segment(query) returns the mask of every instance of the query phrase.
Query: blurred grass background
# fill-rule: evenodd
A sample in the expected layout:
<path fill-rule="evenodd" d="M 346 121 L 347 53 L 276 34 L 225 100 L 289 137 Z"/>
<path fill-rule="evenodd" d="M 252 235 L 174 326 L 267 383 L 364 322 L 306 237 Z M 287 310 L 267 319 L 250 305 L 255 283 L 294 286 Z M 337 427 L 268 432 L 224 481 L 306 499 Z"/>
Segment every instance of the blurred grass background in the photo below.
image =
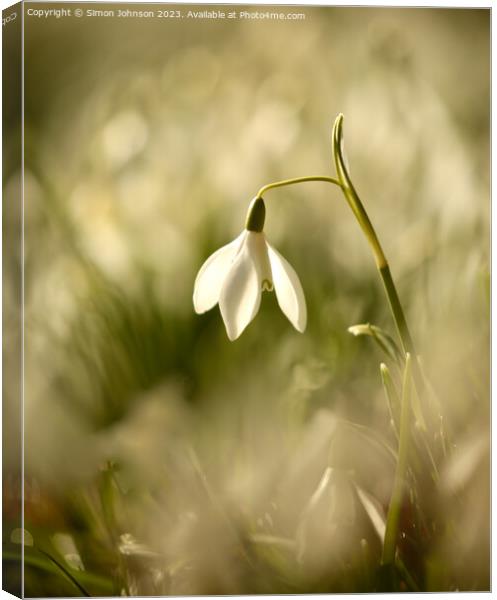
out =
<path fill-rule="evenodd" d="M 425 369 L 439 398 L 454 452 L 440 460 L 441 481 L 434 496 L 427 492 L 431 530 L 403 549 L 416 584 L 422 590 L 489 590 L 489 10 L 324 8 L 301 7 L 307 19 L 293 22 L 92 18 L 48 20 L 26 17 L 25 95 L 26 526 L 36 542 L 95 595 L 373 592 L 381 544 L 357 490 L 364 490 L 381 512 L 387 508 L 395 464 L 385 445 L 396 447 L 379 374 L 380 352 L 371 340 L 350 336 L 348 326 L 368 321 L 396 333 L 370 253 L 339 191 L 320 182 L 267 193 L 267 237 L 299 272 L 309 308 L 309 324 L 304 336 L 294 331 L 278 308 L 274 294 L 265 294 L 259 315 L 236 343 L 229 343 L 217 308 L 201 317 L 194 314 L 191 299 L 195 275 L 207 255 L 239 234 L 249 200 L 264 183 L 297 175 L 332 175 L 331 126 L 337 113 L 345 114 L 345 141 L 353 179 L 383 243 Z M 50 559 L 27 549 L 26 590 L 27 596 L 73 596 L 80 592 Z M 404 514 L 404 538 L 412 524 Z"/>

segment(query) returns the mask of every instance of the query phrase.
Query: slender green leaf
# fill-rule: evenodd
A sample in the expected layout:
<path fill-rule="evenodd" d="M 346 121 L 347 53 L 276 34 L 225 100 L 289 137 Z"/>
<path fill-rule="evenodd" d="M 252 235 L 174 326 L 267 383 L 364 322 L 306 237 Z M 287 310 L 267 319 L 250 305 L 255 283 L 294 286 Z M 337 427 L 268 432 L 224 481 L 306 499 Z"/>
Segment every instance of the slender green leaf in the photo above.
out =
<path fill-rule="evenodd" d="M 397 436 L 399 431 L 400 423 L 400 401 L 399 396 L 391 375 L 390 371 L 385 363 L 380 363 L 380 369 L 381 377 L 386 396 L 392 423 Z"/>
<path fill-rule="evenodd" d="M 403 499 L 408 461 L 409 436 L 410 430 L 411 400 L 411 390 L 412 386 L 411 375 L 411 355 L 407 353 L 404 373 L 402 393 L 398 459 L 392 493 L 387 518 L 384 542 L 382 556 L 382 565 L 393 565 L 395 560 L 396 551 L 401 508 Z"/>

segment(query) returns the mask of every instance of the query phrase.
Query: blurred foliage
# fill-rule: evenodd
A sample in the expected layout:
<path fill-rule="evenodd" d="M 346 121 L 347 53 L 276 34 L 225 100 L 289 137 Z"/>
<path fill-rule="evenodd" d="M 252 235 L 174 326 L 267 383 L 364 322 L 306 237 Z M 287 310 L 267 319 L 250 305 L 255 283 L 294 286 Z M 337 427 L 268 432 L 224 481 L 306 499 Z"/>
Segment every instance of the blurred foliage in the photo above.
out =
<path fill-rule="evenodd" d="M 279 311 L 274 294 L 264 294 L 259 315 L 238 341 L 230 343 L 217 309 L 197 317 L 191 299 L 195 272 L 213 250 L 233 239 L 242 227 L 247 204 L 262 184 L 291 176 L 332 174 L 330 128 L 337 113 L 344 112 L 346 148 L 355 184 L 379 232 L 430 384 L 434 424 L 440 412 L 449 440 L 445 449 L 434 431 L 437 475 L 428 467 L 424 433 L 416 433 L 410 488 L 402 513 L 401 562 L 387 584 L 398 590 L 489 590 L 489 10 L 304 8 L 305 22 L 87 19 L 26 19 L 25 322 L 26 527 L 35 540 L 26 552 L 26 595 L 69 596 L 82 594 L 70 575 L 89 595 L 361 592 L 385 589 L 385 573 L 378 571 L 381 542 L 377 527 L 388 509 L 398 447 L 377 365 L 387 360 L 395 386 L 401 374 L 371 338 L 346 331 L 357 323 L 373 323 L 396 336 L 374 262 L 338 189 L 317 183 L 267 193 L 267 236 L 299 272 L 308 304 L 309 324 L 304 335 L 297 334 Z"/>

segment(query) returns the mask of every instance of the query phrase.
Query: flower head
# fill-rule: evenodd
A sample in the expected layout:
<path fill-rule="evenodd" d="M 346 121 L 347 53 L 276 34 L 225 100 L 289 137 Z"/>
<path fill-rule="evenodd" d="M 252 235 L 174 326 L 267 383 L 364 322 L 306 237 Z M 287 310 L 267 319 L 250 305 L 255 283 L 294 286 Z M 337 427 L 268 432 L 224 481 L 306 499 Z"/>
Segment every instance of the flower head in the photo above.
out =
<path fill-rule="evenodd" d="M 263 199 L 258 197 L 254 199 L 249 210 L 245 229 L 235 240 L 219 249 L 208 258 L 202 266 L 195 280 L 193 299 L 195 311 L 200 314 L 210 310 L 218 303 L 228 336 L 231 341 L 237 339 L 256 315 L 260 306 L 262 291 L 275 291 L 280 308 L 296 329 L 301 333 L 305 330 L 307 318 L 306 302 L 299 279 L 294 269 L 266 240 L 263 230 L 265 211 Z"/>

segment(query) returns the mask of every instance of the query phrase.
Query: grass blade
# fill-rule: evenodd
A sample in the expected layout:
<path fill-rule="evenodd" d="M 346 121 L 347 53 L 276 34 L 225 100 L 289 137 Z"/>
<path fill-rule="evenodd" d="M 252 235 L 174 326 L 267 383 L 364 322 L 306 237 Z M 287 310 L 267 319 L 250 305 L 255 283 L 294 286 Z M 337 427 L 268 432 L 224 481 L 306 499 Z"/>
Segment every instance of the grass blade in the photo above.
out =
<path fill-rule="evenodd" d="M 408 456 L 411 403 L 411 357 L 407 352 L 403 383 L 401 406 L 401 416 L 400 425 L 398 458 L 392 494 L 387 517 L 386 528 L 381 561 L 382 565 L 394 565 L 396 550 L 401 508 L 404 491 L 407 468 Z"/>

